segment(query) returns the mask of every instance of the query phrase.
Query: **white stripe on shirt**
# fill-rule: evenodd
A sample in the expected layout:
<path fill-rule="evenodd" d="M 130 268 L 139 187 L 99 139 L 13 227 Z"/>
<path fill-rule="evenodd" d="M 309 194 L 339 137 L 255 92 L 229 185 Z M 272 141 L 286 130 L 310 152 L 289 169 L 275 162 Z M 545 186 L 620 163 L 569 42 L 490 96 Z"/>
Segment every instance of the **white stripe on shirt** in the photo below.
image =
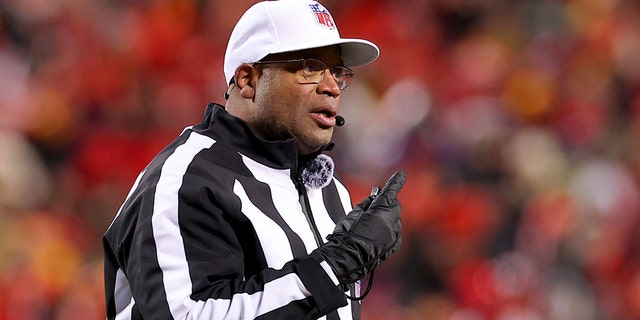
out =
<path fill-rule="evenodd" d="M 157 250 L 158 263 L 163 273 L 163 282 L 171 315 L 176 319 L 181 319 L 195 302 L 190 300 L 185 301 L 191 294 L 192 287 L 188 265 L 183 245 L 178 245 L 184 242 L 181 236 L 178 219 L 178 193 L 181 186 L 184 174 L 195 155 L 204 149 L 209 148 L 216 142 L 211 138 L 192 132 L 186 142 L 176 148 L 173 154 L 169 156 L 163 165 L 156 189 L 152 219 L 153 234 Z"/>
<path fill-rule="evenodd" d="M 287 237 L 284 231 L 278 225 L 251 202 L 244 188 L 237 179 L 234 184 L 233 191 L 239 197 L 242 204 L 241 212 L 250 220 L 252 225 L 263 248 L 282 248 L 279 251 L 271 250 L 265 255 L 266 261 L 268 266 L 275 269 L 280 269 L 287 262 L 293 259 L 293 254 Z"/>
<path fill-rule="evenodd" d="M 269 185 L 274 205 L 284 220 L 289 226 L 302 240 L 308 254 L 317 247 L 316 241 L 300 204 L 298 191 L 295 186 L 290 177 L 290 169 L 286 169 L 282 170 L 269 168 L 243 155 L 242 155 L 244 163 L 251 171 L 256 180 L 263 182 Z"/>

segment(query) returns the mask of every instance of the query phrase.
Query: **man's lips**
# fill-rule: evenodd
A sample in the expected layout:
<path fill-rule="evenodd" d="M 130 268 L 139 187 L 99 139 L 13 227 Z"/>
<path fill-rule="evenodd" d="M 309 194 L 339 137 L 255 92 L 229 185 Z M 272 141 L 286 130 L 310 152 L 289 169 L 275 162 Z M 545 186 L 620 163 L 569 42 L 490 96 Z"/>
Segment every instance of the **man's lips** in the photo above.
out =
<path fill-rule="evenodd" d="M 335 126 L 336 122 L 335 118 L 336 114 L 335 112 L 325 111 L 317 111 L 319 112 L 314 112 L 310 113 L 311 118 L 320 126 L 323 127 L 330 127 Z"/>

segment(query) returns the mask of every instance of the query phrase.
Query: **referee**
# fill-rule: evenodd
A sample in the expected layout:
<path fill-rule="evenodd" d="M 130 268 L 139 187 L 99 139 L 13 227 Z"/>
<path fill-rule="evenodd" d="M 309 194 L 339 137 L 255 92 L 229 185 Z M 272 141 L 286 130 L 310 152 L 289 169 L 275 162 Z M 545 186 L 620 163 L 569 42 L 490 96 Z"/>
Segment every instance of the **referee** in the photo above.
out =
<path fill-rule="evenodd" d="M 324 153 L 333 147 L 331 140 L 335 126 L 345 123 L 337 114 L 340 94 L 348 89 L 353 76 L 352 67 L 366 64 L 376 59 L 379 53 L 377 46 L 366 40 L 341 38 L 331 15 L 319 2 L 308 0 L 261 1 L 248 9 L 236 25 L 229 40 L 224 60 L 224 74 L 228 85 L 225 106 L 213 103 L 207 105 L 202 123 L 188 127 L 141 172 L 104 236 L 106 300 L 107 319 L 360 319 L 360 301 L 366 293 L 367 284 L 359 282 L 400 247 L 401 241 L 400 205 L 396 197 L 406 179 L 402 170 L 393 175 L 385 186 L 353 207 L 351 198 L 340 178 L 334 175 L 334 162 Z"/>

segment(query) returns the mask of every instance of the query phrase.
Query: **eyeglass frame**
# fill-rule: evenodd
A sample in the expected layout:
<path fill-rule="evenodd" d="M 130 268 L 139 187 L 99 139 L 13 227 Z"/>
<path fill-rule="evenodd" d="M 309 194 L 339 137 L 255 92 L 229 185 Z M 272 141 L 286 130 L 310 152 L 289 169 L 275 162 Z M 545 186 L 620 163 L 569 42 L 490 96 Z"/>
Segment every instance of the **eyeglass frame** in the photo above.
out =
<path fill-rule="evenodd" d="M 250 63 L 252 66 L 264 64 L 292 63 L 298 62 L 302 62 L 302 77 L 306 80 L 313 84 L 318 84 L 324 80 L 324 76 L 327 69 L 329 69 L 331 74 L 335 81 L 341 91 L 345 91 L 349 89 L 351 81 L 355 73 L 349 68 L 344 66 L 337 66 L 329 67 L 327 64 L 320 60 L 312 58 L 300 58 L 298 59 L 278 60 L 274 60 L 258 61 Z M 316 61 L 326 67 L 320 71 L 320 79 L 316 81 L 311 79 L 307 76 L 307 72 L 312 72 L 305 70 L 305 62 L 310 60 Z M 341 70 L 340 74 L 343 79 L 342 81 L 336 76 L 334 70 Z M 341 89 L 341 82 L 346 84 Z M 347 80 L 345 82 L 345 76 L 348 76 Z"/>

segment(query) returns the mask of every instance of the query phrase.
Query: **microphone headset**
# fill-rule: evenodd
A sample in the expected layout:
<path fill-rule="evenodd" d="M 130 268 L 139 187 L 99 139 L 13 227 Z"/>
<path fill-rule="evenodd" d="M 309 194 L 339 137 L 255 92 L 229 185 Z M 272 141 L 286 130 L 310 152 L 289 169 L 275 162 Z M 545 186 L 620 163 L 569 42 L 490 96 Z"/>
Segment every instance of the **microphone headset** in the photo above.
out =
<path fill-rule="evenodd" d="M 340 126 L 340 127 L 344 125 L 345 124 L 345 120 L 344 117 L 340 116 L 341 115 L 336 115 L 335 118 L 336 122 L 336 126 Z"/>

